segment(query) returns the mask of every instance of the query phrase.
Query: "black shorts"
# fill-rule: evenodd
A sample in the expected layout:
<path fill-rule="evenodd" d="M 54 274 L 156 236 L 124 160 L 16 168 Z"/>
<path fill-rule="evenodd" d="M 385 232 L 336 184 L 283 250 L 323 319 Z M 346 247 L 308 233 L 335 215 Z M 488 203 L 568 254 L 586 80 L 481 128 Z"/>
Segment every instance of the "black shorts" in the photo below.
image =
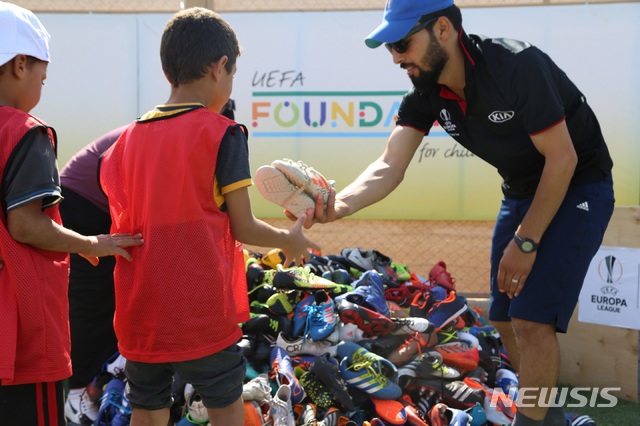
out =
<path fill-rule="evenodd" d="M 521 293 L 512 299 L 498 289 L 497 276 L 499 264 L 506 246 L 511 241 L 516 230 L 530 206 L 532 199 L 504 199 L 496 222 L 492 244 L 491 263 L 491 300 L 489 319 L 493 321 L 510 321 L 511 317 L 546 324 L 555 324 L 557 331 L 565 333 L 574 310 L 590 263 L 599 248 L 614 208 L 613 184 L 610 178 L 601 182 L 570 187 L 561 206 L 543 236 L 537 251 L 535 262 Z"/>
<path fill-rule="evenodd" d="M 234 343 L 229 347 L 212 355 L 199 359 L 181 362 L 161 363 L 147 363 L 127 361 L 125 367 L 125 374 L 128 380 L 127 389 L 127 397 L 132 407 L 148 410 L 156 410 L 170 407 L 173 402 L 171 393 L 174 375 L 178 374 L 181 380 L 192 385 L 202 398 L 203 404 L 208 408 L 223 408 L 233 403 L 241 397 L 243 383 L 246 373 L 246 360 L 241 349 Z"/>
<path fill-rule="evenodd" d="M 63 381 L 45 383 L 4 386 L 0 385 L 0 425 L 41 426 L 62 426 L 66 425 L 64 413 L 64 398 Z"/>

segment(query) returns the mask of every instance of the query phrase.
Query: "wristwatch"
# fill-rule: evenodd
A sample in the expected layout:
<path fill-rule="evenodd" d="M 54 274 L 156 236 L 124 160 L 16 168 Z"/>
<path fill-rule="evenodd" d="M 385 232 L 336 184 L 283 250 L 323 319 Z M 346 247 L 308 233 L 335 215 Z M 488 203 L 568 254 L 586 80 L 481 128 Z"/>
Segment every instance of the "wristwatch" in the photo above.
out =
<path fill-rule="evenodd" d="M 539 244 L 528 238 L 522 238 L 517 235 L 517 233 L 515 233 L 513 239 L 523 253 L 530 253 L 536 251 L 538 248 Z"/>

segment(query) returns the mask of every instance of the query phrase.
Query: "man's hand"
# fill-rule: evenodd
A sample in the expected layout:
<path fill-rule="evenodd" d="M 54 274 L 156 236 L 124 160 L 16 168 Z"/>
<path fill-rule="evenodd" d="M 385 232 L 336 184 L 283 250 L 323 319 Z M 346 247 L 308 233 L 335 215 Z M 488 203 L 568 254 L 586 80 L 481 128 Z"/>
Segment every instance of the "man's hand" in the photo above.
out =
<path fill-rule="evenodd" d="M 510 298 L 517 297 L 521 292 L 531 271 L 536 258 L 537 252 L 525 253 L 522 252 L 513 240 L 507 246 L 502 257 L 499 267 L 497 279 L 500 292 L 506 293 Z"/>
<path fill-rule="evenodd" d="M 345 216 L 348 208 L 346 204 L 340 200 L 336 200 L 336 192 L 334 188 L 330 188 L 326 204 L 322 195 L 323 194 L 318 194 L 315 201 L 316 201 L 315 210 L 309 208 L 306 213 L 306 219 L 303 228 L 308 229 L 312 227 L 314 223 L 327 223 L 335 221 Z M 285 215 L 290 219 L 294 221 L 298 218 L 285 209 Z"/>

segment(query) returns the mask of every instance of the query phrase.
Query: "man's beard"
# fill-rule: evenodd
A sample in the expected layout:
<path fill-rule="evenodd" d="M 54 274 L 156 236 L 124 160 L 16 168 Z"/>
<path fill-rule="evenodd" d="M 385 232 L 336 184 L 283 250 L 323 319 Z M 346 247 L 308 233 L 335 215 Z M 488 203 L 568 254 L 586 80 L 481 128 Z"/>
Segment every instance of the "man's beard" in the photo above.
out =
<path fill-rule="evenodd" d="M 425 71 L 418 65 L 418 76 L 409 76 L 415 88 L 423 92 L 428 91 L 436 85 L 449 58 L 447 53 L 435 40 L 430 43 L 430 45 L 421 62 L 426 63 L 430 71 Z"/>

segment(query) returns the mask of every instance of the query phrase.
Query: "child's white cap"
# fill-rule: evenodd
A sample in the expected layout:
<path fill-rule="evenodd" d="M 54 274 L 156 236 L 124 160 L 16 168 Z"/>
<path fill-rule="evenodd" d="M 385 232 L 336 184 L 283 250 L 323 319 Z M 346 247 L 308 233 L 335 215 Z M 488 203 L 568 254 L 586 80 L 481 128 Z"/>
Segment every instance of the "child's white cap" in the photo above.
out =
<path fill-rule="evenodd" d="M 18 55 L 21 54 L 32 56 L 43 61 L 50 62 L 49 47 L 48 45 L 50 36 L 43 25 L 39 20 L 31 11 L 10 3 L 0 1 L 0 66 L 6 63 Z"/>

